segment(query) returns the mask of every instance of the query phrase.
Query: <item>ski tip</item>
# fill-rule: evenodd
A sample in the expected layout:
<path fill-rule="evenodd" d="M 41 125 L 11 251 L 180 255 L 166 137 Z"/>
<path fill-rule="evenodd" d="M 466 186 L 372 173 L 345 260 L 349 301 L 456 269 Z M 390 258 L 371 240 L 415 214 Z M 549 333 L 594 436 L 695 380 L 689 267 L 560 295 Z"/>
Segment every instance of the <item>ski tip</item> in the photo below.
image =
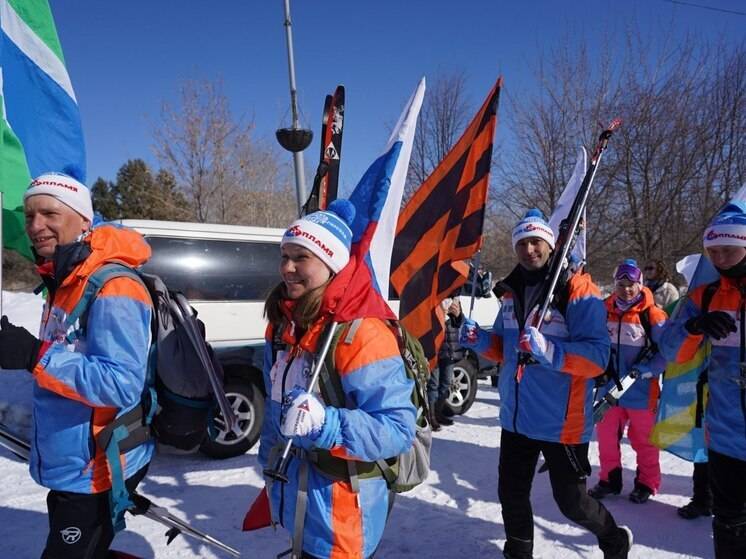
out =
<path fill-rule="evenodd" d="M 610 132 L 621 126 L 622 122 L 621 118 L 617 117 L 612 120 L 607 129 Z"/>

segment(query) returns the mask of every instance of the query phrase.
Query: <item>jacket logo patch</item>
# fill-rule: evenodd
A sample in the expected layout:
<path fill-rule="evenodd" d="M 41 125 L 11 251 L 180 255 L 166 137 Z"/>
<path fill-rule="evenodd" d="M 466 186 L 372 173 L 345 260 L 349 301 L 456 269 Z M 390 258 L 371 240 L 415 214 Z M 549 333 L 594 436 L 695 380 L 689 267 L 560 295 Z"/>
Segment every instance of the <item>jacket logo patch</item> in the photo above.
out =
<path fill-rule="evenodd" d="M 69 527 L 62 530 L 60 532 L 63 542 L 70 545 L 74 544 L 79 541 L 82 535 L 81 531 L 78 527 Z"/>

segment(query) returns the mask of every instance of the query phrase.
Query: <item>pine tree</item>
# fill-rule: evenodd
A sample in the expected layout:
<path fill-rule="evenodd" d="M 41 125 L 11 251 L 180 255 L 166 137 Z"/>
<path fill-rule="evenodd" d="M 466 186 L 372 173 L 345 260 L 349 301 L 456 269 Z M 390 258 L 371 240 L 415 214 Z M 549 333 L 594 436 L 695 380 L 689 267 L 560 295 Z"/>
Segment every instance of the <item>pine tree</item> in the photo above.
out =
<path fill-rule="evenodd" d="M 92 192 L 92 199 L 94 210 L 99 213 L 106 220 L 111 220 L 121 218 L 119 202 L 118 203 L 116 189 L 114 184 L 100 177 L 93 183 Z"/>
<path fill-rule="evenodd" d="M 153 194 L 154 182 L 152 174 L 146 163 L 141 159 L 127 160 L 127 162 L 118 170 L 115 189 L 118 195 L 120 214 L 123 218 L 140 219 L 151 219 L 154 211 L 153 204 L 154 199 Z"/>
<path fill-rule="evenodd" d="M 160 169 L 155 178 L 152 193 L 154 215 L 150 218 L 165 220 L 186 220 L 193 219 L 191 208 L 186 198 L 180 190 L 177 185 L 176 179 L 173 174 L 166 170 Z"/>

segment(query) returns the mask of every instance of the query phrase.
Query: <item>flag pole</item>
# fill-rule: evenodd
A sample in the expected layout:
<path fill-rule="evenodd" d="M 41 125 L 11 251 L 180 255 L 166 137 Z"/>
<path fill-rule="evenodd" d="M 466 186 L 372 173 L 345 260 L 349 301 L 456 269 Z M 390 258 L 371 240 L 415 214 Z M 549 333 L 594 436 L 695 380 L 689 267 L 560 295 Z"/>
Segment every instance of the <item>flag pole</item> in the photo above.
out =
<path fill-rule="evenodd" d="M 478 269 L 481 264 L 481 247 L 472 261 L 473 265 L 472 284 L 470 298 L 470 304 L 468 318 L 471 319 L 475 303 L 476 292 L 478 275 L 477 274 Z M 482 234 L 483 236 L 484 219 L 484 215 L 483 213 L 482 228 Z"/>

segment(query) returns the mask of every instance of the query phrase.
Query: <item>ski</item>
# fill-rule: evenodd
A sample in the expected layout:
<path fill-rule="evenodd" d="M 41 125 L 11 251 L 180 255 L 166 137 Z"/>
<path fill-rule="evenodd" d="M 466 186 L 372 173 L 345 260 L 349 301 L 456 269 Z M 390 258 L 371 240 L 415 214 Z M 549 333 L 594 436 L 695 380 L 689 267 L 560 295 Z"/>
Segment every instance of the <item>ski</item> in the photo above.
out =
<path fill-rule="evenodd" d="M 329 203 L 337 198 L 338 188 L 339 168 L 341 155 L 342 139 L 345 105 L 345 91 L 344 86 L 338 85 L 333 95 L 326 95 L 324 110 L 322 117 L 322 127 L 320 139 L 320 161 L 314 179 L 311 193 L 303 208 L 302 214 L 306 215 L 315 211 L 326 209 Z"/>
<path fill-rule="evenodd" d="M 179 534 L 195 538 L 206 544 L 211 545 L 235 557 L 240 557 L 240 552 L 215 538 L 191 526 L 185 521 L 171 514 L 164 508 L 156 505 L 146 497 L 133 491 L 131 498 L 134 506 L 128 510 L 133 515 L 143 515 L 167 527 L 167 546 Z M 30 446 L 28 442 L 0 422 L 0 446 L 4 447 L 20 458 L 27 462 L 29 461 Z"/>
<path fill-rule="evenodd" d="M 559 284 L 560 277 L 569 267 L 568 259 L 581 228 L 581 221 L 595 175 L 602 156 L 615 129 L 621 125 L 621 120 L 617 118 L 613 120 L 605 130 L 600 134 L 599 139 L 592 155 L 590 163 L 567 217 L 561 221 L 555 249 L 550 258 L 548 274 L 549 284 L 539 311 L 535 315 L 533 326 L 540 330 L 548 310 L 555 297 L 555 293 Z M 526 366 L 533 362 L 530 354 L 521 351 L 518 357 L 518 365 L 516 369 L 516 379 L 519 383 Z"/>
<path fill-rule="evenodd" d="M 614 386 L 598 401 L 593 405 L 593 424 L 597 423 L 601 421 L 605 415 L 612 407 L 617 406 L 620 399 L 635 382 L 637 378 L 630 375 L 627 375 L 619 381 L 619 385 Z"/>

